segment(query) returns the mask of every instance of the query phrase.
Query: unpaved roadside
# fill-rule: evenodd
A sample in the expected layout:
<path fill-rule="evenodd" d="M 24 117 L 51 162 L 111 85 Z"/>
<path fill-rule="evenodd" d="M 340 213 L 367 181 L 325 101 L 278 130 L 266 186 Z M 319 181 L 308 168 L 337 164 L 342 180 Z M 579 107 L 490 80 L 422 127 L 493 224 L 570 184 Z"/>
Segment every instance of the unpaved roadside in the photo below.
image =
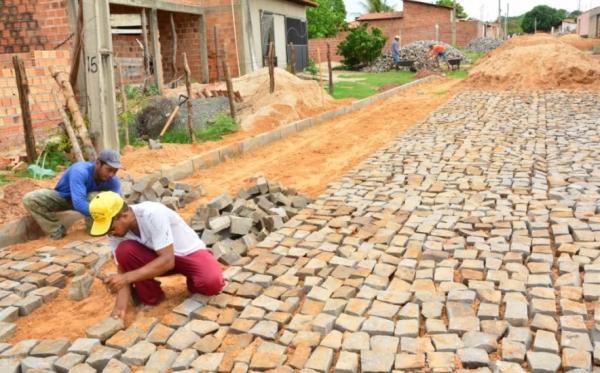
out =
<path fill-rule="evenodd" d="M 406 90 L 388 99 L 298 133 L 246 155 L 223 163 L 215 167 L 198 173 L 183 181 L 196 185 L 201 185 L 205 193 L 201 199 L 185 207 L 179 212 L 188 219 L 200 204 L 224 192 L 234 193 L 255 175 L 262 174 L 271 180 L 296 189 L 314 198 L 325 190 L 328 184 L 342 175 L 407 129 L 423 120 L 458 91 L 458 80 L 441 78 Z M 80 303 L 68 300 L 65 288 L 56 300 L 28 316 L 17 319 L 17 332 L 10 342 L 33 338 L 67 338 L 72 340 L 85 334 L 86 328 L 109 315 L 113 300 L 97 280 L 90 297 Z M 131 312 L 128 316 L 129 321 L 141 315 L 161 317 L 188 296 L 183 277 L 177 276 L 161 279 L 169 300 L 161 305 L 140 313 Z M 31 250 L 47 245 L 61 246 L 72 240 L 86 238 L 81 224 L 71 230 L 68 237 L 58 242 L 42 239 L 14 246 L 14 250 Z M 105 270 L 114 270 L 111 262 Z M 65 318 L 70 319 L 69 323 L 64 323 Z"/>

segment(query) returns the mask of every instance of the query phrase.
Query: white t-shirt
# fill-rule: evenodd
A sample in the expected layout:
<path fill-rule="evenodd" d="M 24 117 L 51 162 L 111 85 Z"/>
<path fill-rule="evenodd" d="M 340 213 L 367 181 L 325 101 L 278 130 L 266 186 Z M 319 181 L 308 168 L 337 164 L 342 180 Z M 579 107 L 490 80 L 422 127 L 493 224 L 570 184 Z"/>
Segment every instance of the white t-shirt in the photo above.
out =
<path fill-rule="evenodd" d="M 188 226 L 185 222 L 178 214 L 161 203 L 153 202 L 142 202 L 142 203 L 130 206 L 137 220 L 140 232 L 139 238 L 135 233 L 128 231 L 124 237 L 116 237 L 110 236 L 109 240 L 109 244 L 114 254 L 117 247 L 122 241 L 129 240 L 134 240 L 153 250 L 157 251 L 167 246 L 172 244 L 175 256 L 185 256 L 197 251 L 206 249 L 206 245 L 198 236 L 196 232 Z"/>

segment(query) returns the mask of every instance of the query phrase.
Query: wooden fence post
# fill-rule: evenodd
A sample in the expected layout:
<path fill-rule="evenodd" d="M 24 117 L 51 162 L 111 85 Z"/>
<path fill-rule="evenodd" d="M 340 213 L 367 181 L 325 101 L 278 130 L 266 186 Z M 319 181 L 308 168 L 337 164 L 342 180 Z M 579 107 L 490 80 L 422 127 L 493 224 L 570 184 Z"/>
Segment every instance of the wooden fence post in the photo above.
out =
<path fill-rule="evenodd" d="M 65 73 L 58 71 L 54 66 L 50 66 L 49 71 L 58 84 L 61 89 L 61 91 L 65 98 L 67 103 L 67 107 L 72 115 L 75 127 L 83 143 L 84 151 L 85 155 L 88 160 L 95 160 L 97 156 L 96 151 L 92 143 L 84 120 L 80 111 L 71 86 Z"/>
<path fill-rule="evenodd" d="M 225 77 L 226 83 L 229 102 L 230 108 L 230 114 L 234 121 L 235 121 L 236 117 L 235 108 L 234 97 L 234 93 L 232 81 L 231 79 L 229 67 L 227 61 L 223 60 L 223 70 Z"/>
<path fill-rule="evenodd" d="M 13 63 L 21 110 L 21 115 L 23 124 L 25 141 L 28 163 L 32 163 L 36 161 L 37 157 L 36 147 L 32 124 L 31 113 L 29 105 L 29 87 L 26 72 L 23 61 L 16 55 L 13 58 Z"/>
<path fill-rule="evenodd" d="M 118 72 L 119 76 L 119 80 L 121 88 L 121 96 L 123 109 L 123 113 L 126 113 L 128 110 L 127 96 L 124 83 L 123 76 L 122 67 L 120 63 L 117 63 Z M 130 146 L 129 131 L 129 124 L 127 121 L 128 118 L 123 118 L 125 119 L 124 124 L 124 128 L 125 142 L 126 146 Z"/>
<path fill-rule="evenodd" d="M 329 87 L 329 92 L 332 96 L 334 89 L 334 87 L 332 73 L 331 54 L 330 49 L 330 45 L 331 44 L 327 43 L 327 55 L 328 67 Z"/>
<path fill-rule="evenodd" d="M 183 56 L 184 64 L 185 80 L 187 91 L 188 96 L 187 103 L 187 114 L 188 120 L 187 120 L 189 135 L 193 144 L 196 142 L 195 136 L 193 128 L 193 106 L 192 99 L 191 74 L 188 62 L 186 53 L 184 51 Z"/>
<path fill-rule="evenodd" d="M 290 53 L 290 60 L 291 72 L 292 74 L 296 74 L 296 61 L 295 48 L 293 43 L 291 42 L 289 43 Z"/>
<path fill-rule="evenodd" d="M 274 47 L 273 42 L 269 42 L 268 57 L 268 63 L 270 82 L 270 93 L 273 93 L 275 89 L 274 67 Z"/>

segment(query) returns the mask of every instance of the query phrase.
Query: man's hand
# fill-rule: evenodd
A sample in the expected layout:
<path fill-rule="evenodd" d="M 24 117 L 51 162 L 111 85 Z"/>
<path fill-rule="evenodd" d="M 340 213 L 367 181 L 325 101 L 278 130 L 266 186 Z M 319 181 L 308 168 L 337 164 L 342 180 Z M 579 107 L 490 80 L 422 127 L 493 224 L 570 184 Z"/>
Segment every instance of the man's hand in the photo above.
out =
<path fill-rule="evenodd" d="M 125 274 L 118 274 L 112 275 L 104 279 L 104 283 L 112 293 L 118 292 L 120 290 L 124 287 L 129 285 L 129 281 L 128 280 L 126 272 Z"/>
<path fill-rule="evenodd" d="M 124 320 L 125 319 L 126 311 L 126 306 L 125 308 L 121 308 L 116 305 L 115 306 L 111 314 L 111 316 L 112 318 Z"/>

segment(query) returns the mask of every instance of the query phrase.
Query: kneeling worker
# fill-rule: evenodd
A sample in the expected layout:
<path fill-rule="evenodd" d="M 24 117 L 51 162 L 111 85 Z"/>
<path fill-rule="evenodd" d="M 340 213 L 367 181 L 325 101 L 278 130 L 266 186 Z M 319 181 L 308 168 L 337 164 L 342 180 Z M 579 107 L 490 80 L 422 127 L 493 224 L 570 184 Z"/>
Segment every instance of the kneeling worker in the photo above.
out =
<path fill-rule="evenodd" d="M 116 174 L 121 167 L 120 157 L 118 152 L 109 149 L 101 152 L 95 161 L 89 162 L 82 161 L 73 164 L 65 171 L 54 189 L 40 189 L 27 193 L 23 198 L 23 204 L 43 231 L 48 235 L 50 239 L 56 240 L 60 239 L 66 235 L 66 229 L 57 218 L 56 212 L 71 210 L 76 210 L 85 216 L 89 223 L 90 218 L 88 201 L 100 191 L 111 191 L 121 194 L 120 182 Z"/>
<path fill-rule="evenodd" d="M 134 290 L 139 300 L 146 305 L 156 305 L 164 299 L 164 293 L 155 277 L 177 273 L 183 274 L 187 280 L 187 287 L 190 292 L 206 295 L 217 295 L 225 285 L 220 265 L 197 235 L 178 214 L 161 203 L 149 202 L 128 206 L 121 196 L 113 192 L 100 192 L 90 203 L 90 212 L 93 222 L 90 234 L 94 236 L 109 235 L 109 242 L 118 266 L 119 273 L 108 277 L 104 281 L 106 286 L 113 292 L 118 294 L 112 316 L 124 319 L 131 295 L 130 284 Z"/>

